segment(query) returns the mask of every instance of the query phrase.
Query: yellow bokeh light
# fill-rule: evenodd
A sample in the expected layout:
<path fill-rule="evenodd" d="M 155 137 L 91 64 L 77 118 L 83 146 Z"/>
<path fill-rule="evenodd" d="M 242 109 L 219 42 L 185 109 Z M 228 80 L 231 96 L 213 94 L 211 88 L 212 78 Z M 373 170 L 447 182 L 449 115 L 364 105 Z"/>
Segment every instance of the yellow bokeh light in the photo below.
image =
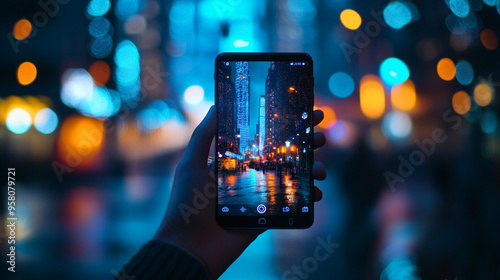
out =
<path fill-rule="evenodd" d="M 483 106 L 483 107 L 489 105 L 492 99 L 492 91 L 490 87 L 486 84 L 482 83 L 477 85 L 474 89 L 474 94 L 473 92 L 474 99 L 478 105 Z"/>
<path fill-rule="evenodd" d="M 414 83 L 409 79 L 402 84 L 396 85 L 392 87 L 391 92 L 391 101 L 393 108 L 399 110 L 407 112 L 411 111 L 415 107 L 416 101 L 416 92 Z"/>
<path fill-rule="evenodd" d="M 362 22 L 361 16 L 355 11 L 351 9 L 347 9 L 343 11 L 342 11 L 340 15 L 340 19 L 343 25 L 347 28 L 353 30 L 355 30 L 359 28 Z"/>
<path fill-rule="evenodd" d="M 42 109 L 46 108 L 48 106 L 45 104 L 37 98 L 32 96 L 27 96 L 23 98 L 30 107 L 30 108 L 29 112 L 27 109 L 27 111 L 30 115 L 32 119 L 33 124 L 34 123 L 36 114 Z"/>
<path fill-rule="evenodd" d="M 464 91 L 458 91 L 453 95 L 452 100 L 452 105 L 456 113 L 461 114 L 461 115 L 465 114 L 470 110 L 471 104 L 471 100 L 469 95 Z"/>
<path fill-rule="evenodd" d="M 22 20 L 17 21 L 13 28 L 13 34 L 15 39 L 19 40 L 23 40 L 27 38 L 31 33 L 32 29 L 32 25 L 31 24 L 28 20 L 24 19 L 20 19 Z"/>
<path fill-rule="evenodd" d="M 360 82 L 360 106 L 363 114 L 369 118 L 374 119 L 381 117 L 385 110 L 385 97 L 384 88 L 380 79 L 376 75 L 370 74 L 363 77 Z"/>
<path fill-rule="evenodd" d="M 438 62 L 437 67 L 437 72 L 440 78 L 446 81 L 451 81 L 455 76 L 455 71 L 456 71 L 454 62 L 451 59 L 447 58 L 443 58 Z"/>
<path fill-rule="evenodd" d="M 18 68 L 17 72 L 17 76 L 18 82 L 22 85 L 28 85 L 32 83 L 35 79 L 37 75 L 37 71 L 36 67 L 33 63 L 29 62 L 23 62 Z"/>
<path fill-rule="evenodd" d="M 336 119 L 336 115 L 334 110 L 328 106 L 318 107 L 317 109 L 322 111 L 324 115 L 324 119 L 323 120 L 318 126 L 323 129 L 326 129 L 335 123 Z"/>
<path fill-rule="evenodd" d="M 18 108 L 22 109 L 27 112 L 31 115 L 33 111 L 33 110 L 29 103 L 25 100 L 17 96 L 8 96 L 4 101 L 0 103 L 0 122 L 5 123 L 8 112 L 16 108 Z"/>

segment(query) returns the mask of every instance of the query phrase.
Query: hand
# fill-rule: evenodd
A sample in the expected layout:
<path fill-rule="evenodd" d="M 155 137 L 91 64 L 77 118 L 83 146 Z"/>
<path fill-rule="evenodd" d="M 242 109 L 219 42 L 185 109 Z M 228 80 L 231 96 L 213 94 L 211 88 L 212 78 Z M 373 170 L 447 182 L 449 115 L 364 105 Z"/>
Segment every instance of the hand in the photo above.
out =
<path fill-rule="evenodd" d="M 212 169 L 207 166 L 207 160 L 211 144 L 216 132 L 216 115 L 215 108 L 213 105 L 204 119 L 195 130 L 183 156 L 179 163 L 175 172 L 171 196 L 164 219 L 154 238 L 174 245 L 186 251 L 199 260 L 205 267 L 212 279 L 217 279 L 264 230 L 229 230 L 221 228 L 216 224 L 215 217 L 217 190 L 216 178 Z M 315 162 L 312 169 L 314 179 L 321 180 L 326 178 L 325 168 L 321 163 Z M 324 134 L 317 131 L 314 135 L 314 148 L 316 149 L 324 145 L 326 141 Z M 323 111 L 315 110 L 313 116 L 313 122 L 315 126 L 323 120 Z M 314 187 L 314 200 L 319 201 L 322 197 L 322 191 Z"/>

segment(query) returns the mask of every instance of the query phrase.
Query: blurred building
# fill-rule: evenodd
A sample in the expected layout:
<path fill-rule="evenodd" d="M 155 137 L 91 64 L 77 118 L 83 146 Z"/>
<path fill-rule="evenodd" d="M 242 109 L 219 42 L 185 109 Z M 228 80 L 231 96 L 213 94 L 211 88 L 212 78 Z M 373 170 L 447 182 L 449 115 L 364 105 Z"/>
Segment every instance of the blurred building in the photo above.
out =
<path fill-rule="evenodd" d="M 244 154 L 248 149 L 250 141 L 254 141 L 250 137 L 250 114 L 249 110 L 250 104 L 250 78 L 249 73 L 248 62 L 240 61 L 235 63 L 236 73 L 235 81 L 236 101 L 237 131 L 238 129 L 240 143 L 239 150 L 240 154 Z"/>
<path fill-rule="evenodd" d="M 310 124 L 311 118 L 308 106 L 312 105 L 313 80 L 310 76 L 311 65 L 298 65 L 288 62 L 275 61 L 270 63 L 265 87 L 266 111 L 266 141 L 264 149 L 266 152 L 265 157 L 274 160 L 280 153 L 280 158 L 286 158 L 295 162 L 299 160 L 310 148 L 309 142 L 311 130 Z"/>
<path fill-rule="evenodd" d="M 257 129 L 259 140 L 258 144 L 259 156 L 264 156 L 264 148 L 266 141 L 266 117 L 265 96 L 260 96 L 259 101 L 259 112 L 258 129 Z"/>
<path fill-rule="evenodd" d="M 239 152 L 239 142 L 236 137 L 237 131 L 237 120 L 235 112 L 236 106 L 235 108 L 236 95 L 234 82 L 232 80 L 231 66 L 228 61 L 219 66 L 219 69 L 217 75 L 217 79 L 219 82 L 217 85 L 219 94 L 217 97 L 219 101 L 217 113 L 218 120 L 224 120 L 218 124 L 218 135 L 219 139 L 218 146 L 218 151 L 221 156 L 225 156 L 226 151 L 237 153 Z M 226 101 L 228 102 L 221 102 Z"/>

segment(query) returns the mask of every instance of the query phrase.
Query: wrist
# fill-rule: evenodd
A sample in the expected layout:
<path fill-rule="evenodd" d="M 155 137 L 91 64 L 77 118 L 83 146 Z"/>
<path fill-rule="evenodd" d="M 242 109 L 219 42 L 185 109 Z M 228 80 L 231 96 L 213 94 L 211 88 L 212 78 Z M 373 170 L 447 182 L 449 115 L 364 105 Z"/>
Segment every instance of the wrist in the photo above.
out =
<path fill-rule="evenodd" d="M 180 233 L 184 231 L 182 231 L 173 229 L 172 227 L 164 227 L 163 224 L 153 238 L 153 240 L 158 240 L 172 245 L 184 251 L 190 255 L 200 263 L 210 277 L 210 279 L 216 279 L 211 268 L 205 259 L 201 254 L 202 248 L 196 248 L 196 246 L 193 246 L 193 242 L 189 241 L 188 233 Z"/>

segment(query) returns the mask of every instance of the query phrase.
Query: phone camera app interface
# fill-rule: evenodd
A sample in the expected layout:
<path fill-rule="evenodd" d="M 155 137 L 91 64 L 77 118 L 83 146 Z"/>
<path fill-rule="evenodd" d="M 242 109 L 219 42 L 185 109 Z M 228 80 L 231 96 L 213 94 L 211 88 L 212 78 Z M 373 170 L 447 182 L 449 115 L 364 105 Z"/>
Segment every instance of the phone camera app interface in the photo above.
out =
<path fill-rule="evenodd" d="M 312 104 L 313 78 L 309 63 L 297 61 L 222 61 L 217 66 L 217 90 L 216 97 L 218 118 L 216 155 L 218 182 L 218 214 L 223 215 L 243 216 L 248 215 L 260 216 L 265 215 L 307 215 L 311 197 L 310 190 L 312 182 L 311 172 L 312 156 Z"/>

